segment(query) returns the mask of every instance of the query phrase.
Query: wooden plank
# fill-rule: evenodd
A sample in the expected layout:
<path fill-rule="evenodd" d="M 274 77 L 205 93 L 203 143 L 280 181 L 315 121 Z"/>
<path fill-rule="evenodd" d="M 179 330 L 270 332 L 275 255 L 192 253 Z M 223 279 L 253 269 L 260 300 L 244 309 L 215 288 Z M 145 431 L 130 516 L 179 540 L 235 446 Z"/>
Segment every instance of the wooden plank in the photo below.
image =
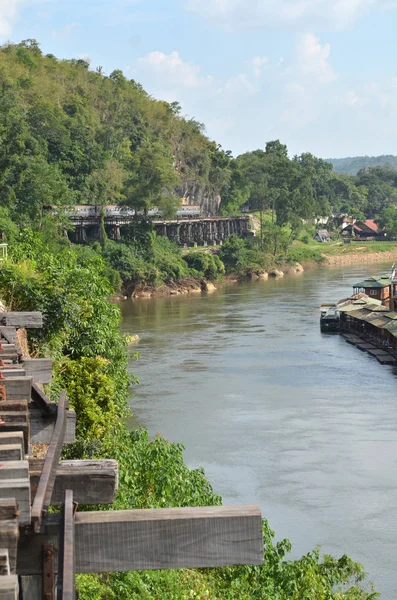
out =
<path fill-rule="evenodd" d="M 17 460 L 15 461 L 10 461 L 0 462 L 0 480 L 21 479 L 29 479 L 29 464 L 27 460 Z"/>
<path fill-rule="evenodd" d="M 0 461 L 20 461 L 24 458 L 24 453 L 22 444 L 10 444 L 8 445 L 0 445 Z"/>
<path fill-rule="evenodd" d="M 7 400 L 19 400 L 30 399 L 31 395 L 32 385 L 32 377 L 8 377 L 1 381 L 1 384 L 5 386 L 6 390 L 6 394 Z"/>
<path fill-rule="evenodd" d="M 60 600 L 75 600 L 75 530 L 74 515 L 73 492 L 68 489 L 65 494 L 65 500 L 62 512 L 62 519 L 61 542 L 59 551 L 60 561 L 58 570 L 59 576 L 58 585 L 58 589 L 61 593 L 57 595 Z"/>
<path fill-rule="evenodd" d="M 262 522 L 259 508 L 250 506 L 161 509 L 156 510 L 83 512 L 75 514 L 76 550 L 76 573 L 152 569 L 211 567 L 244 564 L 263 564 Z M 22 536 L 18 550 L 18 575 L 42 575 L 41 549 L 44 543 L 53 543 L 56 551 L 58 547 L 59 515 L 47 515 L 45 534 Z"/>
<path fill-rule="evenodd" d="M 8 549 L 4 548 L 0 548 L 0 576 L 9 575 L 10 575 L 10 571 L 9 558 Z"/>
<path fill-rule="evenodd" d="M 0 448 L 2 444 L 3 445 L 15 444 L 19 444 L 23 446 L 24 437 L 22 432 L 16 431 L 12 431 L 14 432 L 4 432 L 0 433 Z"/>
<path fill-rule="evenodd" d="M 24 377 L 26 376 L 26 372 L 24 369 L 20 368 L 13 368 L 18 365 L 11 364 L 13 365 L 8 365 L 12 368 L 2 367 L 1 368 L 1 372 L 4 377 Z"/>
<path fill-rule="evenodd" d="M 15 575 L 9 575 L 0 577 L 0 600 L 18 600 L 19 596 L 19 592 L 18 577 Z"/>
<path fill-rule="evenodd" d="M 82 573 L 139 570 L 148 570 L 178 568 L 211 567 L 244 564 L 263 564 L 262 522 L 259 507 L 239 506 L 231 507 L 184 508 L 149 510 L 96 512 L 77 513 L 75 518 L 76 534 L 76 557 L 77 571 Z"/>
<path fill-rule="evenodd" d="M 48 444 L 50 443 L 54 428 L 56 419 L 56 412 L 50 416 L 44 416 L 40 410 L 29 404 L 30 430 L 30 438 L 32 444 Z M 76 419 L 76 414 L 74 410 L 70 409 L 67 412 L 67 420 L 65 438 L 64 443 L 72 443 L 75 441 Z M 57 410 L 57 406 L 54 402 L 55 411 Z"/>
<path fill-rule="evenodd" d="M 18 355 L 16 352 L 12 351 L 4 350 L 0 350 L 0 360 L 4 361 L 8 361 L 15 362 L 18 360 Z"/>
<path fill-rule="evenodd" d="M 15 499 L 8 499 L 0 498 L 0 521 L 11 520 L 17 518 L 17 508 Z M 0 544 L 1 547 L 5 547 L 4 546 Z"/>
<path fill-rule="evenodd" d="M 112 504 L 114 500 L 115 495 L 118 485 L 118 463 L 114 460 L 106 460 L 102 459 L 97 461 L 89 460 L 78 460 L 62 461 L 58 464 L 54 488 L 51 501 L 51 505 L 60 505 L 64 502 L 65 492 L 69 489 L 73 490 L 75 501 L 82 505 Z M 40 475 L 44 461 L 43 459 L 29 459 L 32 499 L 34 499 Z"/>
<path fill-rule="evenodd" d="M 42 313 L 38 312 L 5 312 L 0 314 L 0 320 L 1 324 L 7 327 L 26 328 L 42 328 L 43 324 L 43 320 Z"/>
<path fill-rule="evenodd" d="M 26 576 L 20 577 L 20 582 L 21 594 L 22 600 L 43 600 L 45 597 L 43 591 L 43 577 L 39 575 L 40 576 Z"/>
<path fill-rule="evenodd" d="M 12 401 L 0 402 L 0 417 L 2 412 L 12 411 L 27 412 L 28 408 L 28 404 L 26 400 L 20 400 L 16 401 Z"/>
<path fill-rule="evenodd" d="M 33 382 L 46 384 L 51 382 L 52 378 L 52 360 L 43 358 L 44 359 L 30 359 L 24 358 L 22 365 L 25 370 L 27 375 L 33 376 Z"/>
<path fill-rule="evenodd" d="M 15 499 L 17 503 L 19 512 L 19 523 L 22 525 L 26 525 L 30 524 L 30 508 L 31 504 L 30 487 L 30 483 L 28 478 L 24 479 L 0 480 L 0 498 L 6 498 Z"/>
<path fill-rule="evenodd" d="M 17 328 L 13 327 L 0 326 L 0 335 L 9 343 L 16 344 L 14 345 L 18 346 L 18 341 L 16 329 Z"/>
<path fill-rule="evenodd" d="M 0 422 L 2 421 L 5 423 L 9 423 L 22 422 L 25 424 L 29 423 L 28 422 L 28 414 L 27 412 L 17 411 L 7 411 L 3 410 L 0 414 Z M 3 403 L 7 405 L 7 402 Z"/>
<path fill-rule="evenodd" d="M 10 571 L 12 575 L 16 573 L 17 555 L 17 550 L 19 534 L 18 519 L 18 512 L 15 498 L 0 498 L 0 547 L 8 549 Z"/>
<path fill-rule="evenodd" d="M 55 481 L 57 465 L 58 465 L 64 441 L 66 426 L 68 401 L 66 396 L 66 392 L 62 392 L 59 401 L 57 418 L 53 433 L 44 463 L 43 468 L 32 509 L 32 524 L 36 533 L 40 531 L 43 516 L 46 514 L 51 503 L 51 499 Z"/>
<path fill-rule="evenodd" d="M 29 423 L 24 422 L 20 422 L 4 423 L 0 422 L 0 433 L 10 433 L 23 432 L 24 444 L 23 450 L 26 455 L 29 451 Z"/>
<path fill-rule="evenodd" d="M 56 415 L 57 411 L 57 405 L 49 399 L 41 388 L 33 381 L 31 393 L 31 397 L 34 403 L 41 412 L 46 415 Z"/>

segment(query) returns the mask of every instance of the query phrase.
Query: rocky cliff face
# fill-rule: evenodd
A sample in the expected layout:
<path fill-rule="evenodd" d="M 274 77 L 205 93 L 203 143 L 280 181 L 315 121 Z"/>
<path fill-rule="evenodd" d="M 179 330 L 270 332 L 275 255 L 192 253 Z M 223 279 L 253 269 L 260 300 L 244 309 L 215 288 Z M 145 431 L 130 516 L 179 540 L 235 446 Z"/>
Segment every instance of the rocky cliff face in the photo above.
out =
<path fill-rule="evenodd" d="M 202 214 L 206 216 L 217 216 L 219 213 L 219 208 L 221 200 L 220 195 L 204 186 L 197 183 L 186 182 L 181 185 L 178 191 L 178 193 L 188 205 L 196 205 L 200 206 Z"/>

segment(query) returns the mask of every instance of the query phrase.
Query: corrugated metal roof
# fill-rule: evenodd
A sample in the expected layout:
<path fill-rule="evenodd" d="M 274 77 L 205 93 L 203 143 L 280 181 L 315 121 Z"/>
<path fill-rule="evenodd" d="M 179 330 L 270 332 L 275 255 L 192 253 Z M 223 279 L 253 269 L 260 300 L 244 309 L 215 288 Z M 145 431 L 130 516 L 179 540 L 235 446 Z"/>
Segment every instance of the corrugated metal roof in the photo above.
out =
<path fill-rule="evenodd" d="M 389 324 L 389 320 L 385 317 L 382 317 L 378 315 L 375 316 L 378 318 L 372 318 L 374 319 L 367 318 L 366 321 L 372 325 L 379 328 L 383 328 L 385 326 Z"/>
<path fill-rule="evenodd" d="M 393 322 L 390 322 L 382 327 L 382 329 L 384 329 L 388 331 L 394 335 L 397 335 L 397 323 Z"/>
<path fill-rule="evenodd" d="M 385 277 L 373 277 L 354 284 L 353 285 L 354 288 L 367 288 L 371 289 L 378 288 L 382 288 L 386 287 L 390 285 L 390 279 Z"/>
<path fill-rule="evenodd" d="M 355 303 L 351 303 L 340 305 L 338 305 L 337 310 L 340 312 L 345 312 L 350 313 L 354 311 L 363 310 L 370 312 L 386 312 L 389 310 L 385 306 L 377 304 L 373 302 L 369 302 L 364 304 L 360 303 L 361 304 Z"/>
<path fill-rule="evenodd" d="M 366 319 L 370 313 L 367 311 L 363 309 L 359 309 L 361 310 L 355 310 L 351 312 L 349 312 L 349 316 L 350 316 L 359 320 L 366 320 Z"/>

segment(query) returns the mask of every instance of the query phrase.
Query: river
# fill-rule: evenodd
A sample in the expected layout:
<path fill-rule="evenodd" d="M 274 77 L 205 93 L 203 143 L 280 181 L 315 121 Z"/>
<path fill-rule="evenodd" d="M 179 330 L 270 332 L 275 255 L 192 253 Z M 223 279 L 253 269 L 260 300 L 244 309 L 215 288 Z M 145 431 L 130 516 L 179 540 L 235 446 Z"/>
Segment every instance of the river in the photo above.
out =
<path fill-rule="evenodd" d="M 397 378 L 393 368 L 381 365 L 373 358 L 346 343 L 341 337 L 321 335 L 319 328 L 319 304 L 349 296 L 354 282 L 391 266 L 373 265 L 313 269 L 301 275 L 224 287 L 212 294 L 172 297 L 126 302 L 122 305 L 123 331 L 140 336 L 139 350 L 141 359 L 130 364 L 131 371 L 141 379 L 141 385 L 134 388 L 131 403 L 135 425 L 145 425 L 151 434 L 161 432 L 167 439 L 185 444 L 185 460 L 191 466 L 203 466 L 216 492 L 222 495 L 224 503 L 258 503 L 278 538 L 288 537 L 293 545 L 293 557 L 301 555 L 319 544 L 323 551 L 338 555 L 346 553 L 364 564 L 383 600 L 395 600 L 397 596 L 396 544 L 397 536 Z"/>

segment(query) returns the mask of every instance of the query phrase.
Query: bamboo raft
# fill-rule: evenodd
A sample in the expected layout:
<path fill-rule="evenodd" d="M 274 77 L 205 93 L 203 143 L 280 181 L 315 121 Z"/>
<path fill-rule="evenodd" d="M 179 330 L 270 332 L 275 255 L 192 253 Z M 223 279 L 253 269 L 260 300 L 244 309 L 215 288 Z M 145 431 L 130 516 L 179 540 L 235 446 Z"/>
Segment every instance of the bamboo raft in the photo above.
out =
<path fill-rule="evenodd" d="M 65 391 L 61 394 L 58 403 L 50 402 L 41 385 L 51 382 L 52 362 L 48 359 L 32 359 L 23 356 L 16 331 L 20 328 L 41 328 L 43 321 L 41 313 L 9 313 L 0 313 L 0 600 L 75 600 L 75 573 L 94 573 L 137 570 L 225 566 L 243 564 L 260 565 L 263 561 L 262 518 L 258 506 L 233 506 L 115 511 L 77 512 L 78 505 L 113 504 L 118 483 L 118 465 L 116 460 L 60 460 L 63 445 L 75 441 L 76 414 L 69 407 Z M 31 458 L 32 443 L 49 444 L 45 459 Z M 62 506 L 61 513 L 49 514 L 49 506 Z"/>

